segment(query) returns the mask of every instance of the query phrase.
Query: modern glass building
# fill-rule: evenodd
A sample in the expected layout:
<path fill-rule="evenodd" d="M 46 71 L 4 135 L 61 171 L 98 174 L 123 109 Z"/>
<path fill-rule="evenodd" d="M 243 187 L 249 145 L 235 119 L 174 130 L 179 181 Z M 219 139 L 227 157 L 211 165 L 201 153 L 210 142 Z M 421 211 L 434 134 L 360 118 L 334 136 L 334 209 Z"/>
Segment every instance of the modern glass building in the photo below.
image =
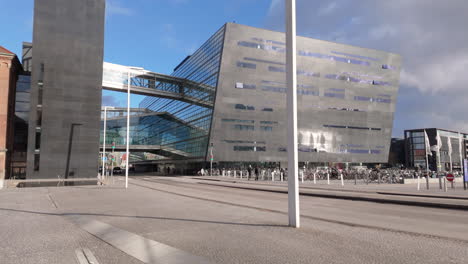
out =
<path fill-rule="evenodd" d="M 167 166 L 184 163 L 186 168 L 201 169 L 210 159 L 210 146 L 213 146 L 213 161 L 222 167 L 233 163 L 281 163 L 286 165 L 286 113 L 285 34 L 232 23 L 227 23 L 192 55 L 188 57 L 177 66 L 171 76 L 191 83 L 191 87 L 181 82 L 158 81 L 157 75 L 153 81 L 144 80 L 145 85 L 158 93 L 143 100 L 139 106 L 153 113 L 146 117 L 138 117 L 133 144 L 157 146 L 158 150 L 153 152 L 162 158 L 155 162 Z M 298 81 L 299 157 L 302 162 L 319 163 L 386 163 L 388 159 L 395 106 L 398 91 L 401 59 L 400 55 L 302 37 L 298 37 Z M 137 74 L 131 79 L 132 85 L 145 77 Z"/>
<path fill-rule="evenodd" d="M 468 134 L 460 132 L 453 131 L 435 128 L 423 128 L 421 129 L 414 129 L 405 131 L 406 166 L 415 168 L 426 169 L 426 163 L 428 161 L 429 169 L 433 171 L 440 171 L 461 170 L 461 164 L 463 163 L 463 159 L 467 158 L 467 152 Z M 429 141 L 430 151 L 426 153 L 425 136 L 426 132 Z M 428 159 L 425 158 L 427 154 Z"/>

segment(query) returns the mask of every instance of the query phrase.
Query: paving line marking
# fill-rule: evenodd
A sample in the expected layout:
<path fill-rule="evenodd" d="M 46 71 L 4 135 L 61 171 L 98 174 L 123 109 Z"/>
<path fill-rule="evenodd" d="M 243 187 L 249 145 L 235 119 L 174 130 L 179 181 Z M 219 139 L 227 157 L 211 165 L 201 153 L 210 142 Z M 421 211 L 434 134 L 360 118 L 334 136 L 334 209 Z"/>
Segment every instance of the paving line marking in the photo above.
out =
<path fill-rule="evenodd" d="M 58 206 L 54 200 L 50 193 L 48 193 L 47 196 L 48 198 L 56 209 L 58 209 Z"/>
<path fill-rule="evenodd" d="M 99 263 L 96 258 L 91 251 L 87 248 L 79 248 L 75 250 L 75 253 L 80 264 L 99 264 Z"/>
<path fill-rule="evenodd" d="M 185 264 L 194 264 L 211 263 L 207 259 L 197 256 L 191 254 L 182 250 L 148 239 L 134 233 L 129 232 L 100 221 L 94 220 L 86 216 L 73 215 L 69 215 L 66 217 L 84 230 L 105 242 L 131 256 L 145 263 Z"/>
<path fill-rule="evenodd" d="M 306 215 L 300 215 L 300 216 L 307 219 L 342 225 L 352 227 L 369 229 L 389 232 L 412 236 L 446 240 L 464 243 L 468 243 L 468 240 L 438 235 L 420 233 L 416 232 L 401 230 L 390 228 L 368 225 L 364 224 L 354 223 L 331 219 Z M 288 213 L 284 211 L 253 206 L 239 204 L 212 199 L 194 196 L 192 195 L 182 194 L 175 192 L 142 185 L 135 183 L 130 183 L 133 185 L 166 193 L 184 197 L 228 205 L 239 207 L 252 209 L 267 212 L 276 213 L 280 214 L 287 215 Z M 172 186 L 170 184 L 158 182 L 153 180 L 152 181 L 146 180 L 140 180 L 143 181 L 159 184 Z M 213 186 L 218 186 L 216 185 L 210 185 Z"/>

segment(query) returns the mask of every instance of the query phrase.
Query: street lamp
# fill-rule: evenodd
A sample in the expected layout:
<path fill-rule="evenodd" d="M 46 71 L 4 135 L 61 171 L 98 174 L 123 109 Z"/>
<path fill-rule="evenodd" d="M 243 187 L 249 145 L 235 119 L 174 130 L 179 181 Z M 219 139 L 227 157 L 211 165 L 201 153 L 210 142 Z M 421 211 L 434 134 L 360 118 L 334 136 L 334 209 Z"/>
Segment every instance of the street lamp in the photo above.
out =
<path fill-rule="evenodd" d="M 125 186 L 126 190 L 128 187 L 128 183 L 129 163 L 129 158 L 130 160 L 129 151 L 129 141 L 130 135 L 129 137 L 130 123 L 130 97 L 131 77 L 131 70 L 135 70 L 139 71 L 144 70 L 143 68 L 139 67 L 128 67 L 127 75 L 128 79 L 127 86 L 127 123 L 126 144 L 126 160 L 125 181 Z"/>

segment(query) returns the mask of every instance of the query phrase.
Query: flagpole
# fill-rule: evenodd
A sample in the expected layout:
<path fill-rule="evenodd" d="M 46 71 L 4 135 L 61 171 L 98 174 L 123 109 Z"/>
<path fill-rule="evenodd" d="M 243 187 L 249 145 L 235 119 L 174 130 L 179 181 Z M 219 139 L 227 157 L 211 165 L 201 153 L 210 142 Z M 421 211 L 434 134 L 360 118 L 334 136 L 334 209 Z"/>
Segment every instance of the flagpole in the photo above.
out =
<path fill-rule="evenodd" d="M 430 149 L 429 141 L 426 130 L 424 130 L 425 136 L 425 141 L 426 163 L 426 171 L 429 172 L 429 164 L 428 157 Z M 429 149 L 428 147 L 429 145 Z"/>
<path fill-rule="evenodd" d="M 463 164 L 462 149 L 462 141 L 460 132 L 458 132 L 459 145 L 459 149 L 460 163 L 460 171 L 463 172 Z M 463 173 L 462 174 L 463 176 Z"/>
<path fill-rule="evenodd" d="M 440 151 L 442 144 L 440 136 L 439 131 L 437 131 L 437 170 L 435 171 L 439 172 L 441 169 L 441 158 Z"/>
<path fill-rule="evenodd" d="M 452 172 L 452 150 L 453 152 L 452 147 L 452 145 L 450 135 L 448 138 L 448 146 L 449 156 L 450 168 L 450 172 Z"/>

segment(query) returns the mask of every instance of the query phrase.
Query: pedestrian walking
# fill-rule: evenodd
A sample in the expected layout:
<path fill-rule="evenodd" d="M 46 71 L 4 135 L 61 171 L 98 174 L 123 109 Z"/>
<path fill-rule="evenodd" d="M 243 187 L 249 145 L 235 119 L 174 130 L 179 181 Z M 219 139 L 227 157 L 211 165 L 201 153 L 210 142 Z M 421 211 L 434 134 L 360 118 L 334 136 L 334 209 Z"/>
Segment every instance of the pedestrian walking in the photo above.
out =
<path fill-rule="evenodd" d="M 259 174 L 259 170 L 258 166 L 256 166 L 254 171 L 255 175 L 255 181 L 258 181 Z"/>
<path fill-rule="evenodd" d="M 251 175 L 252 171 L 252 167 L 253 166 L 249 165 L 248 170 L 248 180 L 250 180 Z"/>

